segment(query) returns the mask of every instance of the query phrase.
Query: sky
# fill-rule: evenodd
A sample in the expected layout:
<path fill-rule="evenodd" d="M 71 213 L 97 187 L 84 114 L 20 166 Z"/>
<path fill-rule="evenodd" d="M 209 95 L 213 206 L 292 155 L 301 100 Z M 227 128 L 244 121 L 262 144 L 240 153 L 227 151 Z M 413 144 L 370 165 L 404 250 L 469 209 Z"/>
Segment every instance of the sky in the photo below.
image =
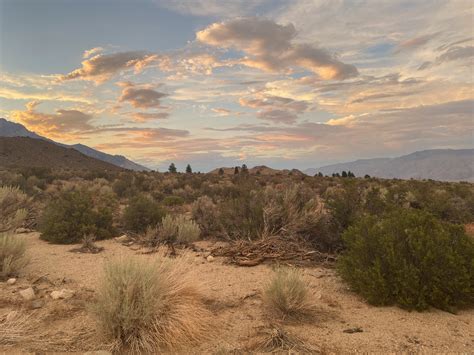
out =
<path fill-rule="evenodd" d="M 137 162 L 162 171 L 173 161 L 182 170 L 189 162 L 195 171 L 208 171 L 219 166 L 265 165 L 277 168 L 310 168 L 362 158 L 397 156 L 424 149 L 473 147 L 474 103 L 474 2 L 470 0 L 439 1 L 435 0 L 220 0 L 0 0 L 0 116 L 22 124 L 36 133 L 66 144 L 81 143 L 111 154 L 122 154 Z"/>

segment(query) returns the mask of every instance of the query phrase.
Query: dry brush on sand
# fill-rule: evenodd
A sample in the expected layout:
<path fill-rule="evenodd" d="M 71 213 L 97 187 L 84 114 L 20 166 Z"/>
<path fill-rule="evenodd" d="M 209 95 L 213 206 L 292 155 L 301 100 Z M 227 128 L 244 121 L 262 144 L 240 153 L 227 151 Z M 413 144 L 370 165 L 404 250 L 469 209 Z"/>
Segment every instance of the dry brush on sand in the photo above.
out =
<path fill-rule="evenodd" d="M 187 269 L 189 265 L 186 260 L 186 256 L 171 260 L 159 255 L 152 261 L 147 261 L 135 258 L 120 259 L 109 262 L 106 266 L 102 282 L 98 290 L 97 301 L 92 309 L 98 321 L 99 328 L 107 340 L 111 342 L 111 348 L 115 350 L 126 350 L 135 353 L 155 353 L 161 349 L 175 351 L 208 338 L 211 330 L 210 324 L 210 313 L 205 307 L 196 281 L 190 278 Z"/>

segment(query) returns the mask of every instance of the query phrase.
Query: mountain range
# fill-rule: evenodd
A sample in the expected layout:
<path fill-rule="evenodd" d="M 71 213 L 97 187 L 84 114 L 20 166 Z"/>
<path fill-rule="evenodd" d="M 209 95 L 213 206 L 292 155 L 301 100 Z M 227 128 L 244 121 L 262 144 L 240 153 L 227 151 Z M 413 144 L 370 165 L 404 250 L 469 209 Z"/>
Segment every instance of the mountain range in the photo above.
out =
<path fill-rule="evenodd" d="M 313 175 L 320 172 L 325 175 L 329 175 L 349 170 L 357 176 L 365 176 L 366 174 L 375 177 L 385 178 L 416 179 L 430 179 L 444 181 L 465 181 L 474 182 L 474 149 L 434 149 L 415 152 L 407 155 L 393 158 L 385 158 L 363 159 L 350 162 L 324 166 L 317 168 L 307 169 L 303 172 L 309 175 Z"/>
<path fill-rule="evenodd" d="M 26 137 L 43 140 L 67 148 L 72 148 L 87 156 L 125 169 L 137 171 L 150 171 L 147 167 L 138 164 L 121 155 L 112 155 L 94 149 L 82 144 L 66 145 L 41 136 L 26 129 L 23 125 L 9 121 L 3 118 L 0 118 L 0 137 Z"/>

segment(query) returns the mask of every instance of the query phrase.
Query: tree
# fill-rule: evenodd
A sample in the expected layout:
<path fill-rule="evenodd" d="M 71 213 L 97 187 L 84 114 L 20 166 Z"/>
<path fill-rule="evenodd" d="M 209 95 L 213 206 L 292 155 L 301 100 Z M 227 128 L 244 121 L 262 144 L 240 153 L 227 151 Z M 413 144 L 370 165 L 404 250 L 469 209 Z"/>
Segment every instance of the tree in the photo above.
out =
<path fill-rule="evenodd" d="M 370 175 L 367 174 L 363 177 L 366 179 L 372 178 L 370 176 Z"/>
<path fill-rule="evenodd" d="M 186 172 L 187 174 L 191 174 L 192 173 L 192 169 L 189 163 L 186 167 Z"/>
<path fill-rule="evenodd" d="M 240 174 L 239 173 L 239 168 L 237 165 L 234 170 L 234 175 Z"/>
<path fill-rule="evenodd" d="M 218 173 L 220 176 L 224 175 L 224 171 L 223 168 L 220 168 L 218 172 Z"/>
<path fill-rule="evenodd" d="M 342 172 L 341 176 L 344 178 L 349 176 L 348 175 L 346 171 L 342 171 Z"/>
<path fill-rule="evenodd" d="M 347 176 L 348 177 L 355 177 L 355 174 L 350 171 L 348 171 Z"/>
<path fill-rule="evenodd" d="M 174 163 L 171 163 L 168 169 L 169 172 L 172 173 L 176 173 L 177 171 L 176 167 Z"/>
<path fill-rule="evenodd" d="M 249 172 L 247 167 L 246 164 L 243 164 L 241 170 L 242 174 L 248 174 Z"/>

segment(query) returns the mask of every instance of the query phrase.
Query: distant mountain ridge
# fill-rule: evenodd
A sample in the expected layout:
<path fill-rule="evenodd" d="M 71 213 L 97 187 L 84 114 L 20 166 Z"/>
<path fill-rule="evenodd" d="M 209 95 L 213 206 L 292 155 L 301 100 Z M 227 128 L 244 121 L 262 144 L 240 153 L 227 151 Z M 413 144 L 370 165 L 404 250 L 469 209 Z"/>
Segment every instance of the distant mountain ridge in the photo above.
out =
<path fill-rule="evenodd" d="M 140 171 L 151 171 L 148 168 L 134 162 L 121 155 L 113 155 L 102 152 L 81 144 L 69 145 L 59 143 L 30 131 L 25 127 L 23 125 L 0 118 L 0 137 L 26 137 L 43 140 L 68 148 L 72 148 L 87 156 L 106 162 L 125 169 Z"/>
<path fill-rule="evenodd" d="M 64 147 L 48 140 L 26 137 L 0 137 L 0 167 L 27 168 L 33 167 L 46 168 L 56 168 L 80 170 L 107 171 L 121 171 L 124 169 L 115 165 L 88 156 L 70 147 Z"/>
<path fill-rule="evenodd" d="M 357 176 L 363 176 L 367 174 L 374 177 L 386 178 L 415 179 L 430 179 L 444 181 L 465 181 L 474 182 L 474 149 L 434 149 L 430 150 L 419 151 L 406 155 L 394 158 L 383 158 L 363 159 L 350 162 L 329 165 L 316 168 L 306 169 L 304 172 L 309 175 L 313 175 L 319 172 L 328 175 L 350 170 Z"/>

